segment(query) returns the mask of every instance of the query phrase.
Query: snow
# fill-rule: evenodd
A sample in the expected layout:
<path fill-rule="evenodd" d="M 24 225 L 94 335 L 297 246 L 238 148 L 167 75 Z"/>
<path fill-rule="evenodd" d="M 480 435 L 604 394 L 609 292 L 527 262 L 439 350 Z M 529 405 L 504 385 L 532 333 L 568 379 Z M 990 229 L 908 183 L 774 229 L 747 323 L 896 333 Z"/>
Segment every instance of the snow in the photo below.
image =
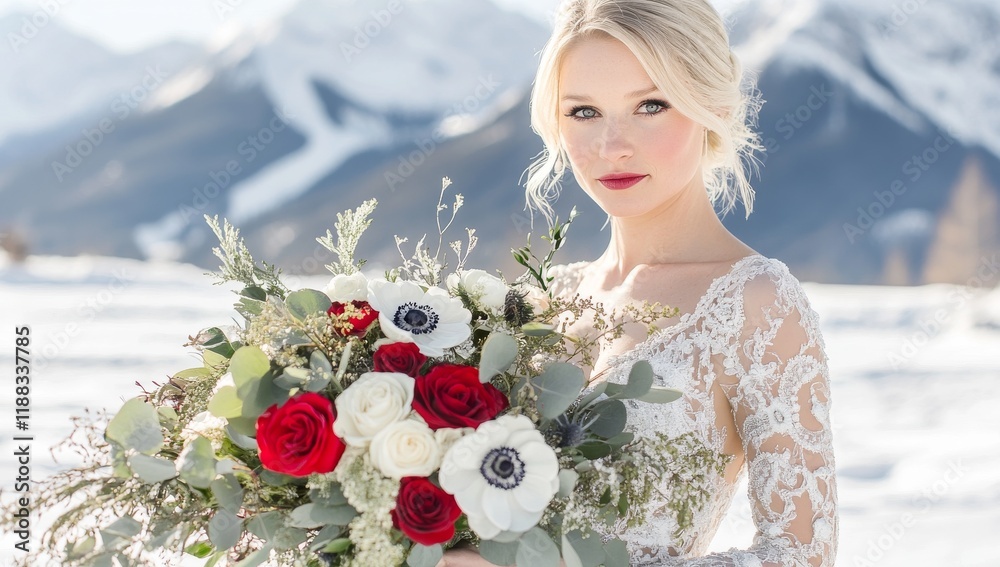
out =
<path fill-rule="evenodd" d="M 1000 549 L 994 533 L 1000 522 L 1000 406 L 1000 364 L 995 357 L 1000 340 L 1000 289 L 989 292 L 948 285 L 913 287 L 837 286 L 806 283 L 806 291 L 820 316 L 830 362 L 833 403 L 832 411 L 840 497 L 841 539 L 838 566 L 994 565 Z M 0 322 L 10 343 L 14 325 L 30 324 L 33 343 L 31 418 L 33 476 L 37 479 L 76 462 L 71 457 L 55 464 L 47 449 L 69 433 L 68 416 L 82 414 L 84 408 L 117 410 L 126 398 L 140 393 L 134 382 L 162 381 L 169 373 L 198 364 L 190 348 L 182 347 L 188 336 L 205 327 L 232 323 L 234 295 L 193 266 L 93 257 L 72 258 L 32 257 L 25 266 L 0 268 Z M 715 552 L 750 545 L 754 530 L 743 489 L 711 546 Z M 12 424 L 6 425 L 0 459 L 6 503 L 13 485 Z M 12 394 L 0 397 L 0 413 L 13 416 Z M 0 539 L 0 557 L 11 558 L 12 539 Z M 302 278 L 302 286 L 323 286 L 328 277 Z M 4 369 L 12 365 L 9 346 L 2 349 Z"/>

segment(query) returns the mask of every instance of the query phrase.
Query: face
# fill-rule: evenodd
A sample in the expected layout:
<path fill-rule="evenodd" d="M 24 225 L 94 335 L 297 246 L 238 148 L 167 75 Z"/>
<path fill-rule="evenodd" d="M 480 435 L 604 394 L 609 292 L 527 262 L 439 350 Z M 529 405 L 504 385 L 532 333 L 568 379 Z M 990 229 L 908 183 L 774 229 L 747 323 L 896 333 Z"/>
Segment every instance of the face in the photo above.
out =
<path fill-rule="evenodd" d="M 662 92 L 658 90 L 638 60 L 624 44 L 614 38 L 600 36 L 582 39 L 569 48 L 562 61 L 559 78 L 559 122 L 560 134 L 576 179 L 583 189 L 612 217 L 631 217 L 647 215 L 668 206 L 689 191 L 704 191 L 701 168 L 704 128 L 672 108 Z"/>

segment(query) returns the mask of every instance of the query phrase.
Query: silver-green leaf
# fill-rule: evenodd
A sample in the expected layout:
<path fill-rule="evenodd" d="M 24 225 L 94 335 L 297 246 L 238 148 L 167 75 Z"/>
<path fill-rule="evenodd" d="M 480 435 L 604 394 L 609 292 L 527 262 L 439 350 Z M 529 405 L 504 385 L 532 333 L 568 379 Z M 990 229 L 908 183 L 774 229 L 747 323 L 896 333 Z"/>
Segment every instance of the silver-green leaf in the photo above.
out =
<path fill-rule="evenodd" d="M 479 376 L 480 382 L 485 383 L 497 375 L 506 371 L 515 360 L 517 356 L 517 343 L 511 336 L 498 332 L 492 332 L 485 342 L 482 351 L 479 368 Z"/>
<path fill-rule="evenodd" d="M 167 459 L 145 455 L 145 454 L 138 453 L 130 456 L 128 460 L 129 467 L 144 483 L 151 484 L 164 481 L 177 476 L 178 473 L 174 462 Z"/>
<path fill-rule="evenodd" d="M 131 449 L 149 455 L 157 453 L 162 446 L 164 441 L 157 413 L 153 406 L 137 398 L 129 399 L 108 424 L 105 434 L 108 439 L 127 449 Z"/>
<path fill-rule="evenodd" d="M 541 374 L 529 380 L 537 395 L 539 412 L 545 419 L 553 419 L 566 411 L 579 396 L 585 384 L 585 379 L 583 371 L 575 365 L 561 362 L 557 362 L 549 365 Z"/>

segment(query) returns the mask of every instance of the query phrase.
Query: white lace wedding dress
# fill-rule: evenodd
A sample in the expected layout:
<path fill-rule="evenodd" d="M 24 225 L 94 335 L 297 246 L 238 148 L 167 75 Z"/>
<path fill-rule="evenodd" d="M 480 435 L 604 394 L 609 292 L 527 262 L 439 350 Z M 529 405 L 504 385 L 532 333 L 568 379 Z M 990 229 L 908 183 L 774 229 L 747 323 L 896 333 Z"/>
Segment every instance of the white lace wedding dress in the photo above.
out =
<path fill-rule="evenodd" d="M 637 528 L 618 530 L 616 535 L 626 542 L 634 565 L 709 567 L 833 566 L 838 534 L 836 479 L 829 415 L 830 403 L 827 362 L 817 318 L 800 285 L 782 262 L 753 254 L 735 263 L 728 274 L 714 280 L 692 313 L 683 314 L 677 323 L 661 330 L 630 351 L 611 360 L 608 381 L 624 383 L 632 362 L 642 359 L 650 361 L 659 385 L 683 390 L 684 398 L 665 405 L 629 402 L 628 426 L 637 433 L 661 431 L 673 436 L 690 432 L 709 449 L 722 454 L 725 434 L 716 427 L 716 407 L 731 407 L 746 460 L 735 480 L 729 483 L 723 474 L 710 473 L 711 499 L 694 517 L 693 526 L 677 533 L 677 521 L 662 499 L 646 510 L 649 520 Z M 743 475 L 749 474 L 749 496 L 757 532 L 752 547 L 705 555 Z M 582 263 L 553 266 L 553 285 L 556 295 L 573 295 L 581 278 Z M 657 489 L 668 495 L 673 487 L 664 481 Z M 729 404 L 716 405 L 715 397 L 725 395 Z"/>

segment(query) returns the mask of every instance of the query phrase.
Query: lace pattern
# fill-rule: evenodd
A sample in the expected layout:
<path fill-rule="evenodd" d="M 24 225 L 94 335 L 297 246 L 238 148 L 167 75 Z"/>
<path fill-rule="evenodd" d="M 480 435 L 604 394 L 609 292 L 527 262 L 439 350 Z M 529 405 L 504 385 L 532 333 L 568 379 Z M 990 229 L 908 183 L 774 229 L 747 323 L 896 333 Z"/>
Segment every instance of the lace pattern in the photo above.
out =
<path fill-rule="evenodd" d="M 714 280 L 693 311 L 610 362 L 607 380 L 620 383 L 627 381 L 627 371 L 636 360 L 647 359 L 653 367 L 658 385 L 680 389 L 685 394 L 680 400 L 664 406 L 631 402 L 628 406 L 628 426 L 637 432 L 665 432 L 672 436 L 693 432 L 705 446 L 720 454 L 726 442 L 724 430 L 717 425 L 716 407 L 730 407 L 746 460 L 732 483 L 722 474 L 710 474 L 714 490 L 709 503 L 696 513 L 693 527 L 680 533 L 664 502 L 654 502 L 646 512 L 650 520 L 635 529 L 619 529 L 616 535 L 627 542 L 633 565 L 708 567 L 773 567 L 799 565 L 825 567 L 834 565 L 837 547 L 838 525 L 835 467 L 829 418 L 830 399 L 827 360 L 817 317 L 799 283 L 781 261 L 754 254 L 736 262 L 728 273 Z M 757 533 L 750 549 L 704 555 L 730 505 L 736 485 L 748 474 L 751 510 Z M 558 295 L 574 293 L 582 277 L 583 262 L 553 267 L 553 292 Z M 671 486 L 660 486 L 660 491 L 668 495 Z M 721 395 L 727 403 L 716 406 Z"/>

